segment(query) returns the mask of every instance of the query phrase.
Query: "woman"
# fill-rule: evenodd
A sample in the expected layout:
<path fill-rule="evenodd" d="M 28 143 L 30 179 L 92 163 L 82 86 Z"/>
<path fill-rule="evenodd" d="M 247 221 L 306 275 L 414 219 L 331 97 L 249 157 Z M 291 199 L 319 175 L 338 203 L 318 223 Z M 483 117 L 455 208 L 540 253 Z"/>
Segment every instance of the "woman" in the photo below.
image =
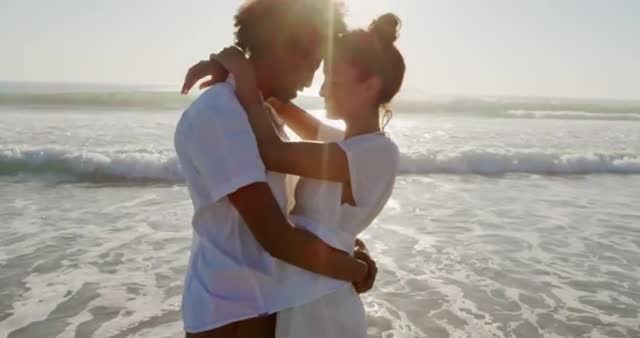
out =
<path fill-rule="evenodd" d="M 328 118 L 344 120 L 346 128 L 344 132 L 326 125 L 294 105 L 271 102 L 273 107 L 295 132 L 303 138 L 321 142 L 289 142 L 282 140 L 274 127 L 274 122 L 265 111 L 264 103 L 258 90 L 251 65 L 240 51 L 232 47 L 213 57 L 236 78 L 236 95 L 248 115 L 264 163 L 268 170 L 301 176 L 296 191 L 296 205 L 291 214 L 293 223 L 305 228 L 336 248 L 348 252 L 352 251 L 354 240 L 378 215 L 390 197 L 394 184 L 398 160 L 398 148 L 383 130 L 390 117 L 390 111 L 385 107 L 400 90 L 406 68 L 402 56 L 394 45 L 400 21 L 394 14 L 386 14 L 373 22 L 367 30 L 355 30 L 347 32 L 334 41 L 333 56 L 324 64 L 325 80 L 320 93 L 325 101 Z M 340 283 L 322 297 L 303 304 L 299 304 L 278 313 L 276 336 L 281 338 L 290 337 L 367 337 L 367 329 L 364 307 L 355 289 L 346 283 Z M 286 294 L 318 285 L 329 283 L 324 277 L 284 264 L 277 273 Z"/>

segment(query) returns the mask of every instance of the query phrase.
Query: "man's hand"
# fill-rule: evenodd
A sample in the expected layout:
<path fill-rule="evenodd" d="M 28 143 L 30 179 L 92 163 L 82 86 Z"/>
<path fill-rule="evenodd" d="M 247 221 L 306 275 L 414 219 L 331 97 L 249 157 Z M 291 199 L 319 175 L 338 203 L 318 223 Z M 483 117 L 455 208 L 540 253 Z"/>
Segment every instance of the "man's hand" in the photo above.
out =
<path fill-rule="evenodd" d="M 181 93 L 186 95 L 197 82 L 208 76 L 212 76 L 210 79 L 200 84 L 200 89 L 203 89 L 220 82 L 225 81 L 228 75 L 227 70 L 215 60 L 202 60 L 188 69 L 181 91 Z"/>
<path fill-rule="evenodd" d="M 374 285 L 378 270 L 375 261 L 370 257 L 369 253 L 366 248 L 358 247 L 354 253 L 354 258 L 366 262 L 368 267 L 367 274 L 364 280 L 357 282 L 352 283 L 358 293 L 364 293 L 370 291 Z"/>
<path fill-rule="evenodd" d="M 292 226 L 280 209 L 276 200 L 267 182 L 258 182 L 243 187 L 227 196 L 232 204 L 241 216 L 260 245 L 272 256 L 293 265 L 309 271 L 336 279 L 351 282 L 366 279 L 368 266 L 366 262 L 360 261 L 347 254 L 328 245 L 312 233 L 300 228 Z M 254 207 L 260 204 L 260 208 Z"/>

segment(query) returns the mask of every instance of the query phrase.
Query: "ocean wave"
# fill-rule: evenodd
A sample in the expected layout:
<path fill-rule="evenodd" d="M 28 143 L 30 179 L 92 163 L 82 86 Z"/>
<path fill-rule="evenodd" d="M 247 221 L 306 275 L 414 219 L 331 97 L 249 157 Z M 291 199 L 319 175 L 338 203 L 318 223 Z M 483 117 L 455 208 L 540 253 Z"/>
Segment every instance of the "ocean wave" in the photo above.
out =
<path fill-rule="evenodd" d="M 540 111 L 513 110 L 505 112 L 506 117 L 508 117 L 538 119 L 549 119 L 572 120 L 615 120 L 640 121 L 640 113 L 591 113 L 576 111 Z"/>
<path fill-rule="evenodd" d="M 13 175 L 22 173 L 70 176 L 82 181 L 101 181 L 105 180 L 116 181 L 149 181 L 182 182 L 183 178 L 176 157 L 170 153 L 157 153 L 135 152 L 122 153 L 118 152 L 107 153 L 93 152 L 59 148 L 31 148 L 25 149 L 13 148 L 0 150 L 0 175 Z"/>
<path fill-rule="evenodd" d="M 491 117 L 531 118 L 580 119 L 593 119 L 640 120 L 640 101 L 556 99 L 550 98 L 512 98 L 466 97 L 440 98 L 431 97 L 423 99 L 398 98 L 391 104 L 395 111 L 406 113 L 445 114 L 458 114 Z M 86 110 L 123 108 L 156 111 L 161 110 L 182 110 L 193 100 L 195 96 L 185 96 L 173 91 L 134 90 L 134 91 L 88 92 L 38 93 L 0 93 L 0 106 L 39 108 L 81 108 Z M 321 98 L 312 96 L 299 96 L 295 102 L 307 109 L 324 109 L 324 103 Z"/>
<path fill-rule="evenodd" d="M 471 174 L 498 175 L 512 173 L 523 173 L 547 175 L 577 175 L 600 174 L 640 174 L 640 155 L 628 153 L 586 153 L 582 154 L 570 153 L 559 153 L 532 151 L 493 151 L 472 149 L 454 152 L 445 152 L 402 154 L 400 161 L 400 172 L 406 174 Z"/>
<path fill-rule="evenodd" d="M 36 108 L 67 108 L 71 107 L 88 108 L 125 108 L 159 110 L 170 109 L 181 109 L 187 106 L 194 98 L 190 96 L 184 96 L 177 92 L 147 91 L 133 91 L 131 92 L 79 92 L 57 93 L 0 93 L 0 105 L 11 106 L 22 106 Z"/>
<path fill-rule="evenodd" d="M 520 152 L 477 150 L 466 150 L 455 152 L 441 152 L 401 154 L 399 169 L 400 175 L 413 174 L 423 175 L 430 174 L 466 174 L 499 175 L 513 173 L 524 173 L 546 175 L 630 174 L 640 174 L 640 154 L 611 153 L 567 154 L 539 152 Z M 34 174 L 39 175 L 60 175 L 80 181 L 132 181 L 181 183 L 184 179 L 175 155 L 170 152 L 159 153 L 139 152 L 91 152 L 60 148 L 13 148 L 0 150 L 0 175 Z"/>
<path fill-rule="evenodd" d="M 619 119 L 628 115 L 633 119 L 637 119 L 640 112 L 640 101 L 630 100 L 607 100 L 585 99 L 550 98 L 488 97 L 466 97 L 462 96 L 444 99 L 432 98 L 427 100 L 405 99 L 396 100 L 392 105 L 395 110 L 401 112 L 458 113 L 487 116 L 547 118 L 554 114 L 556 118 L 563 112 L 579 113 L 577 115 L 565 116 L 572 118 L 581 118 L 585 116 L 593 118 L 606 119 L 611 115 L 618 114 Z M 518 112 L 527 113 L 533 113 L 526 116 L 521 113 L 518 117 Z M 551 114 L 539 114 L 544 111 Z"/>

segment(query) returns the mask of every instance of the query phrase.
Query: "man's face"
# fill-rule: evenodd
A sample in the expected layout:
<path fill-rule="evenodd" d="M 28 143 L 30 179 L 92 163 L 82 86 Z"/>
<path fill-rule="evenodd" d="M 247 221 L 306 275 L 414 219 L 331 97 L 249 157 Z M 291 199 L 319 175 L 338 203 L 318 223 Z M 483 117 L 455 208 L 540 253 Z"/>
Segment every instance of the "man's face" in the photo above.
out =
<path fill-rule="evenodd" d="M 283 42 L 280 48 L 275 48 L 270 64 L 273 65 L 271 77 L 272 77 L 272 95 L 282 101 L 287 102 L 297 97 L 298 91 L 310 86 L 313 81 L 314 74 L 321 64 L 323 55 L 321 45 L 318 38 L 319 34 L 309 33 L 300 33 Z"/>

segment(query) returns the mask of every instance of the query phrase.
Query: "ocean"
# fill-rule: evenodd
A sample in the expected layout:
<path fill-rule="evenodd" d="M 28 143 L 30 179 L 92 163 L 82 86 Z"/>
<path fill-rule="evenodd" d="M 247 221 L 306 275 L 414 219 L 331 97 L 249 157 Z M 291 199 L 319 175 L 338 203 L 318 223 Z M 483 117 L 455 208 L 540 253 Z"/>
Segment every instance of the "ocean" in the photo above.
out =
<path fill-rule="evenodd" d="M 364 296 L 371 337 L 640 337 L 640 102 L 629 101 L 486 97 L 441 97 L 398 101 L 388 131 L 401 149 L 399 174 L 393 196 L 379 217 L 363 235 L 380 269 L 375 289 Z M 0 337 L 181 337 L 179 305 L 191 240 L 190 220 L 192 208 L 173 149 L 173 131 L 180 114 L 193 97 L 180 96 L 177 89 L 163 87 L 0 83 Z M 322 105 L 318 98 L 302 97 L 298 103 L 322 116 Z"/>

